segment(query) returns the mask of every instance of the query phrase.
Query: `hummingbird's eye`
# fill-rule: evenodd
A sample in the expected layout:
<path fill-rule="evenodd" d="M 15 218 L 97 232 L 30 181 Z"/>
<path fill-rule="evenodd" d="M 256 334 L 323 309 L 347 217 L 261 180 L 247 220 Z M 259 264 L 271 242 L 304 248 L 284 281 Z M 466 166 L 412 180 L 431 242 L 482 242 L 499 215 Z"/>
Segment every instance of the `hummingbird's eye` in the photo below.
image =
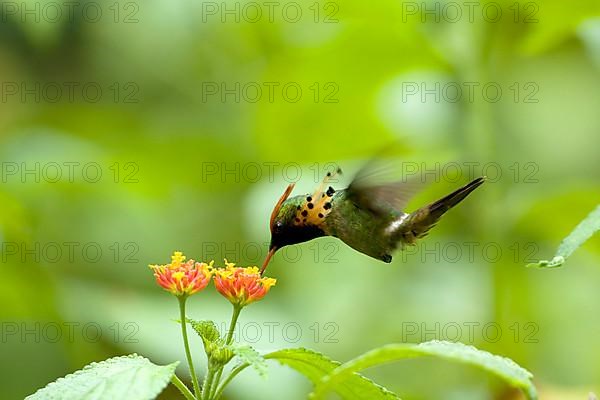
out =
<path fill-rule="evenodd" d="M 280 233 L 282 229 L 283 225 L 284 224 L 280 221 L 277 221 L 275 224 L 274 229 L 274 233 Z"/>

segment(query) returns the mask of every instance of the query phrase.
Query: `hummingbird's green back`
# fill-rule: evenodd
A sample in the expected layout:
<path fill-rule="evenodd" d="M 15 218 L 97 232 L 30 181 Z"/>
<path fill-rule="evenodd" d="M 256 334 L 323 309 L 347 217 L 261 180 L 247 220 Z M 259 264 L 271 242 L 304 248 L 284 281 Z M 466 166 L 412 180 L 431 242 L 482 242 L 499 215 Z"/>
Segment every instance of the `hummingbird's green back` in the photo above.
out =
<path fill-rule="evenodd" d="M 324 221 L 322 229 L 329 235 L 340 238 L 344 242 L 356 250 L 377 259 L 388 262 L 392 259 L 391 254 L 398 244 L 390 229 L 395 221 L 399 221 L 406 213 L 390 208 L 385 212 L 377 215 L 355 203 L 347 190 L 339 190 L 332 199 L 332 210 Z"/>

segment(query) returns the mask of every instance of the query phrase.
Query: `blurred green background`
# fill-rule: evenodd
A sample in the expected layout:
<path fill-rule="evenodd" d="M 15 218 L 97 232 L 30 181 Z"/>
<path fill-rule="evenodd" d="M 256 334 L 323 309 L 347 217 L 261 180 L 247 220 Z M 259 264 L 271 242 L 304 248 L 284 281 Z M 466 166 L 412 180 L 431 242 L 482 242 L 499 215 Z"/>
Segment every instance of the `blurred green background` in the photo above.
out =
<path fill-rule="evenodd" d="M 600 17 L 598 1 L 481 2 L 467 7 L 463 2 L 340 1 L 256 2 L 109 1 L 76 3 L 71 10 L 61 2 L 1 2 L 0 45 L 0 162 L 1 317 L 0 388 L 3 399 L 20 399 L 48 383 L 91 362 L 135 351 L 161 364 L 184 359 L 178 328 L 176 300 L 156 286 L 147 264 L 167 262 L 174 249 L 201 260 L 228 258 L 242 265 L 261 263 L 267 251 L 269 212 L 288 182 L 297 180 L 296 193 L 310 192 L 333 162 L 345 171 L 340 188 L 364 160 L 388 143 L 399 142 L 402 161 L 425 163 L 428 169 L 451 162 L 474 169 L 451 180 L 447 175 L 410 204 L 414 208 L 445 194 L 477 175 L 487 173 L 491 181 L 449 213 L 422 244 L 384 265 L 343 246 L 336 239 L 320 239 L 277 254 L 267 272 L 279 282 L 266 299 L 242 312 L 240 338 L 265 351 L 281 347 L 309 346 L 342 362 L 383 343 L 451 339 L 507 356 L 533 372 L 543 399 L 585 399 L 589 391 L 600 392 L 600 237 L 594 237 L 568 260 L 565 268 L 547 271 L 525 269 L 527 261 L 550 258 L 561 239 L 600 201 Z M 406 399 L 502 399 L 520 397 L 477 370 L 433 360 L 412 360 L 365 372 Z M 266 382 L 249 369 L 228 389 L 228 399 L 304 399 L 311 385 L 295 372 L 273 364 Z M 226 323 L 231 307 L 212 288 L 189 300 L 189 315 Z M 201 342 L 194 336 L 197 366 L 202 371 Z M 161 398 L 180 398 L 172 387 Z"/>

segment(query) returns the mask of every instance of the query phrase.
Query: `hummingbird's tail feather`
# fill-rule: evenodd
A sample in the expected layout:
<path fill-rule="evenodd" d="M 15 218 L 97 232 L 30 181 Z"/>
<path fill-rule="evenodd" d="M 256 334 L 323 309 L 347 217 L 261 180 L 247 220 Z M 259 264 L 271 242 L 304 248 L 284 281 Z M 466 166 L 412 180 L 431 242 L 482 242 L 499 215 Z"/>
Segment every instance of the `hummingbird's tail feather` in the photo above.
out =
<path fill-rule="evenodd" d="M 484 177 L 479 177 L 466 185 L 458 189 L 450 194 L 428 206 L 431 215 L 437 215 L 438 218 L 444 213 L 456 205 L 465 198 L 465 197 L 482 184 L 483 184 L 486 178 Z"/>
<path fill-rule="evenodd" d="M 404 229 L 401 229 L 402 233 L 402 238 L 405 243 L 412 244 L 419 238 L 426 236 L 429 230 L 435 225 L 442 215 L 455 206 L 465 198 L 478 187 L 485 182 L 486 177 L 480 177 L 446 196 L 432 203 L 417 210 L 409 215 L 404 225 Z"/>

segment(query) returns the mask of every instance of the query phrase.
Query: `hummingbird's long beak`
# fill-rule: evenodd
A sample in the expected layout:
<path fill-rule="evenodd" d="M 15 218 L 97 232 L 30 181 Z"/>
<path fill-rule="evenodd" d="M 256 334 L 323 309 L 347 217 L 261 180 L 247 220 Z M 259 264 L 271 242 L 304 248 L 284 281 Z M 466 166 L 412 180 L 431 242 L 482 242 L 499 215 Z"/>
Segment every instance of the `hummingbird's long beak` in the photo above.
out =
<path fill-rule="evenodd" d="M 271 259 L 275 252 L 276 252 L 277 248 L 276 246 L 271 246 L 263 264 L 260 271 L 261 276 L 267 267 Z"/>

